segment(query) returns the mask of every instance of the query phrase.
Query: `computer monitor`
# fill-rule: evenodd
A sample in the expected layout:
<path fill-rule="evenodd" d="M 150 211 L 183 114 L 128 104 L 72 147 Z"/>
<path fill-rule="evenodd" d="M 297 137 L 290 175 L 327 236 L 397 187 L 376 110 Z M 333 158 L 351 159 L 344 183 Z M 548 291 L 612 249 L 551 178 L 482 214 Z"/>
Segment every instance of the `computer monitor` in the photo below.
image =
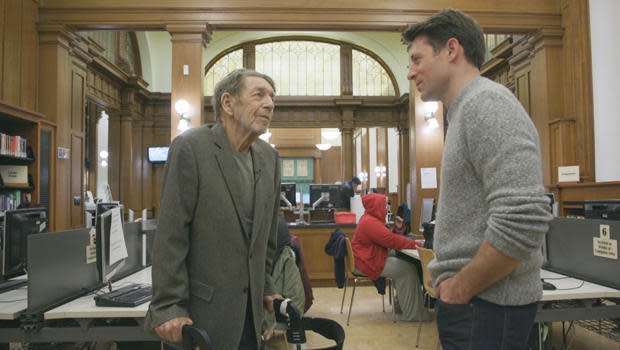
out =
<path fill-rule="evenodd" d="M 588 200 L 584 201 L 584 215 L 586 219 L 595 219 L 616 220 L 620 220 L 620 199 L 612 199 L 610 200 Z"/>
<path fill-rule="evenodd" d="M 122 259 L 111 264 L 110 254 L 111 248 L 112 211 L 107 211 L 97 217 L 96 232 L 97 258 L 97 265 L 99 272 L 100 280 L 102 283 L 106 283 L 110 282 L 117 270 L 124 266 L 125 260 Z"/>
<path fill-rule="evenodd" d="M 44 208 L 28 208 L 26 209 L 19 209 L 5 212 L 4 233 L 2 240 L 3 255 L 2 256 L 2 275 L 3 279 L 7 279 L 19 276 L 26 273 L 27 261 L 27 237 L 32 234 L 48 232 L 48 227 L 47 210 Z"/>
<path fill-rule="evenodd" d="M 341 185 L 335 184 L 309 184 L 310 200 L 310 204 L 312 209 L 321 208 L 342 208 L 342 202 L 340 193 L 340 189 Z"/>
<path fill-rule="evenodd" d="M 434 198 L 424 198 L 422 202 L 422 206 L 421 210 L 420 221 L 419 231 L 423 233 L 424 229 L 423 224 L 426 223 L 430 222 L 434 220 L 434 205 Z"/>
<path fill-rule="evenodd" d="M 296 201 L 296 183 L 281 183 L 281 195 L 280 206 L 282 207 L 288 207 L 290 202 L 291 207 L 292 206 L 296 206 L 297 202 Z"/>
<path fill-rule="evenodd" d="M 167 159 L 169 148 L 168 146 L 149 146 L 148 149 L 148 161 L 152 163 L 163 163 L 167 161 Z"/>

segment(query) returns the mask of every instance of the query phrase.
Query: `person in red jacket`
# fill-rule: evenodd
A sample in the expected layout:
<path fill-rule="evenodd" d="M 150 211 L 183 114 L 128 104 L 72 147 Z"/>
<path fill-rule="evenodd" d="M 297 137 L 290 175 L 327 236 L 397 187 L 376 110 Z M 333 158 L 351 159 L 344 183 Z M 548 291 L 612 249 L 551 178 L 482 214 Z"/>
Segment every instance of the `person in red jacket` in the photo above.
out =
<path fill-rule="evenodd" d="M 352 242 L 355 264 L 357 268 L 373 280 L 383 277 L 388 277 L 394 280 L 398 300 L 403 314 L 401 321 L 426 321 L 432 318 L 423 305 L 423 294 L 417 271 L 413 264 L 388 253 L 388 247 L 395 250 L 402 249 L 415 249 L 418 243 L 401 235 L 392 233 L 385 225 L 386 209 L 387 201 L 386 196 L 374 193 L 363 196 L 362 201 L 365 211 L 356 228 Z"/>

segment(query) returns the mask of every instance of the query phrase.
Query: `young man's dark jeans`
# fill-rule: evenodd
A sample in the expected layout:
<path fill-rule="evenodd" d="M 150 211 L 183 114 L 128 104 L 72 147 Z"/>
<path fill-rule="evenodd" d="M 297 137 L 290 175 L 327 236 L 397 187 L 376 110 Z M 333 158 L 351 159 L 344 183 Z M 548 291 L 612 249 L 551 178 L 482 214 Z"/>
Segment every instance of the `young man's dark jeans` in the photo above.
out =
<path fill-rule="evenodd" d="M 533 325 L 537 309 L 537 303 L 521 306 L 503 306 L 491 303 L 475 297 L 469 304 L 458 305 L 445 303 L 438 299 L 435 308 L 438 330 L 441 343 L 444 350 L 457 350 L 469 349 L 476 350 L 522 350 L 526 347 L 530 331 Z"/>

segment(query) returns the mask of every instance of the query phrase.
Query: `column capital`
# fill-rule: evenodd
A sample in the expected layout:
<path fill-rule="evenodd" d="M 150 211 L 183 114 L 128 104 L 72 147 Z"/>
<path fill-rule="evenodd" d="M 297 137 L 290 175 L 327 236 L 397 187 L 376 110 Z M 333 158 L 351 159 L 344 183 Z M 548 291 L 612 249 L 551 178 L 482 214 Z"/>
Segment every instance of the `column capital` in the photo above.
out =
<path fill-rule="evenodd" d="M 190 43 L 192 42 L 196 43 L 197 42 L 201 43 L 205 47 L 210 42 L 213 31 L 207 23 L 202 24 L 167 24 L 165 28 L 172 36 L 171 41 L 176 42 L 186 42 Z"/>

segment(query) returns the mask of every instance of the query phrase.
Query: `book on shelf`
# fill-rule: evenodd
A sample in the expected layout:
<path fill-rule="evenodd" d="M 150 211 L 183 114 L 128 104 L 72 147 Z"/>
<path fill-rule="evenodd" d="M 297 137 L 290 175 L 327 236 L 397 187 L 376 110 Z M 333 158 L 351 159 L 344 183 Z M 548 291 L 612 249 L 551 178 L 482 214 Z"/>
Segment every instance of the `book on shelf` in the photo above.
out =
<path fill-rule="evenodd" d="M 10 187 L 29 187 L 28 178 L 28 167 L 24 165 L 0 165 L 0 177 L 2 181 L 3 186 Z"/>
<path fill-rule="evenodd" d="M 27 158 L 27 140 L 20 136 L 14 136 L 2 133 L 0 133 L 0 155 L 10 156 L 14 157 L 23 158 Z"/>
<path fill-rule="evenodd" d="M 7 210 L 14 210 L 18 208 L 23 203 L 31 203 L 31 194 L 27 192 L 19 190 L 13 190 L 11 191 L 4 191 L 0 192 L 0 212 L 3 212 Z"/>

